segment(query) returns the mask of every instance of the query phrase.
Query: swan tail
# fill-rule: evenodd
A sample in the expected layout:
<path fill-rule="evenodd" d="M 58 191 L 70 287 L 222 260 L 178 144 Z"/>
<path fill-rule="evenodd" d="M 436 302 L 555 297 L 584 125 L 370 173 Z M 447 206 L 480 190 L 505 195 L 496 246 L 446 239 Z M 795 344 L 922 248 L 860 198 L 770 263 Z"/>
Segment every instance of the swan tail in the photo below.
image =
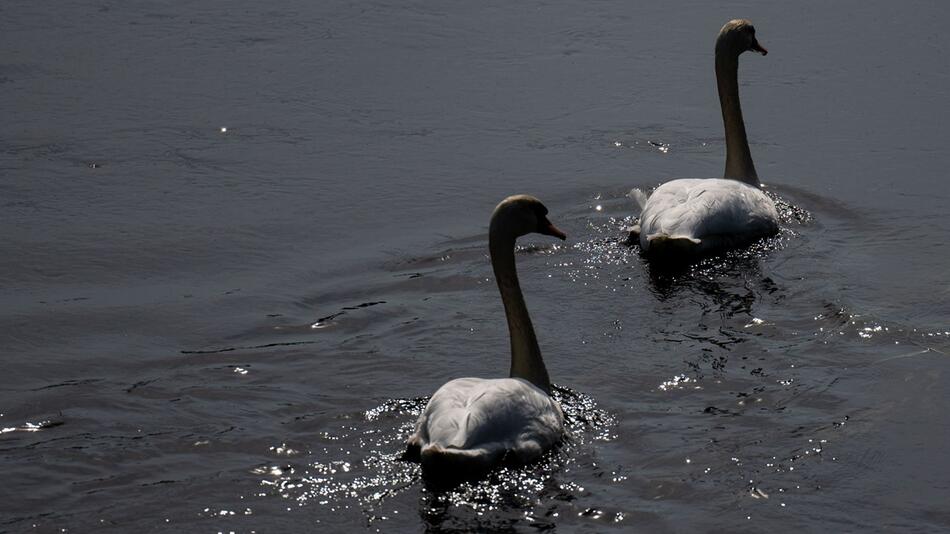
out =
<path fill-rule="evenodd" d="M 402 459 L 407 461 L 420 462 L 421 460 L 421 447 L 422 449 L 421 441 L 418 435 L 414 435 L 406 442 L 406 449 L 403 454 Z"/>
<path fill-rule="evenodd" d="M 424 477 L 430 481 L 453 481 L 479 477 L 489 470 L 497 458 L 486 449 L 462 449 L 451 447 L 445 447 L 439 444 L 429 444 L 422 447 L 420 453 L 420 459 Z"/>
<path fill-rule="evenodd" d="M 633 200 L 637 205 L 641 213 L 646 205 L 647 199 L 648 198 L 647 194 L 638 188 L 633 188 L 627 195 L 627 197 Z"/>
<path fill-rule="evenodd" d="M 628 227 L 624 229 L 628 234 L 626 244 L 631 245 L 638 244 L 641 232 L 641 228 L 639 224 Z"/>
<path fill-rule="evenodd" d="M 692 256 L 699 252 L 702 241 L 699 239 L 683 235 L 672 235 L 660 233 L 648 235 L 647 240 L 649 244 L 648 249 L 649 253 L 654 256 L 667 258 Z"/>

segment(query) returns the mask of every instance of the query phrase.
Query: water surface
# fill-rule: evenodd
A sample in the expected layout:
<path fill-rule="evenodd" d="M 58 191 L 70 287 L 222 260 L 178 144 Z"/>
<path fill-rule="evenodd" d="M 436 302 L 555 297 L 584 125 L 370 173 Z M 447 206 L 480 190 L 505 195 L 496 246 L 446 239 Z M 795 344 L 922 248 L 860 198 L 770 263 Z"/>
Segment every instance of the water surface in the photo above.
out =
<path fill-rule="evenodd" d="M 935 4 L 689 2 L 674 5 L 603 2 L 440 5 L 429 2 L 291 2 L 276 6 L 245 2 L 59 2 L 55 7 L 16 0 L 0 6 L 0 226 L 0 344 L 5 368 L 0 384 L 0 531 L 433 531 L 750 531 L 935 531 L 950 528 L 948 473 L 950 292 L 947 193 L 948 8 Z M 483 482 L 437 493 L 422 486 L 417 466 L 398 460 L 403 441 L 428 395 L 454 376 L 501 376 L 508 367 L 507 334 L 487 255 L 487 218 L 499 199 L 526 192 L 542 198 L 569 241 L 527 238 L 517 254 L 522 283 L 551 376 L 568 416 L 572 439 L 537 465 L 502 471 Z M 680 272 L 658 271 L 622 242 L 621 229 L 634 220 L 629 188 L 650 188 L 669 178 L 719 176 L 725 153 L 710 53 L 717 28 L 736 15 L 752 19 L 769 56 L 742 56 L 740 87 L 754 158 L 769 192 L 787 204 L 780 236 Z"/>

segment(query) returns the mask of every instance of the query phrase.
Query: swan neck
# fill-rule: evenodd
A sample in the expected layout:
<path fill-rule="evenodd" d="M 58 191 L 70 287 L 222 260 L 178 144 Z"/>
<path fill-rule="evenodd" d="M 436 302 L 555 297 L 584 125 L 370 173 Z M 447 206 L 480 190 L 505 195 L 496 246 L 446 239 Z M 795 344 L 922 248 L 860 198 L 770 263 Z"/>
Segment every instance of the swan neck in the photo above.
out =
<path fill-rule="evenodd" d="M 759 182 L 752 159 L 740 104 L 738 86 L 738 55 L 725 51 L 717 50 L 715 66 L 718 90 L 724 126 L 726 143 L 726 160 L 724 178 L 737 180 L 757 186 Z"/>
<path fill-rule="evenodd" d="M 516 237 L 505 232 L 502 224 L 492 224 L 489 240 L 492 266 L 504 306 L 509 330 L 511 353 L 511 364 L 510 377 L 527 380 L 545 392 L 550 393 L 550 381 L 541 354 L 520 286 L 516 270 L 514 250 Z"/>

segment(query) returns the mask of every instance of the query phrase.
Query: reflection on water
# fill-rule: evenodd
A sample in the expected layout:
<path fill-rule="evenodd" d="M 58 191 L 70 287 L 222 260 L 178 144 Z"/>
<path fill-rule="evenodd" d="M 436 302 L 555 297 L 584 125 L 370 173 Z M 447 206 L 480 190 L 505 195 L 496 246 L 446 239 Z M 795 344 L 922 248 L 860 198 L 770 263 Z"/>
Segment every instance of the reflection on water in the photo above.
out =
<path fill-rule="evenodd" d="M 29 422 L 25 422 L 22 426 L 17 426 L 0 428 L 0 434 L 12 432 L 37 432 L 45 429 L 52 428 L 63 423 L 61 422 L 46 420 L 37 423 Z"/>

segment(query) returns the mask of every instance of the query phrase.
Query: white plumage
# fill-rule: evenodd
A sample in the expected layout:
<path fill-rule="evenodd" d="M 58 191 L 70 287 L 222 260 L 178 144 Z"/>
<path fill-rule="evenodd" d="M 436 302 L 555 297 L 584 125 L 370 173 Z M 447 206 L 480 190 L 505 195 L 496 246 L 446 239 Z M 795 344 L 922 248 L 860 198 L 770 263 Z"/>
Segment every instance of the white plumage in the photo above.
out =
<path fill-rule="evenodd" d="M 778 229 L 778 213 L 771 198 L 758 188 L 733 179 L 678 179 L 663 184 L 654 191 L 647 201 L 641 213 L 639 242 L 643 253 L 649 253 L 653 244 L 665 240 L 680 240 L 688 242 L 699 253 L 726 247 L 736 246 L 764 236 L 774 234 Z"/>
<path fill-rule="evenodd" d="M 465 470 L 480 470 L 507 460 L 523 463 L 532 461 L 559 441 L 563 433 L 563 417 L 559 405 L 541 389 L 527 381 L 519 378 L 482 379 L 478 378 L 459 378 L 446 383 L 432 397 L 416 425 L 416 431 L 409 441 L 408 446 L 418 448 L 422 463 L 428 469 L 438 464 Z"/>

